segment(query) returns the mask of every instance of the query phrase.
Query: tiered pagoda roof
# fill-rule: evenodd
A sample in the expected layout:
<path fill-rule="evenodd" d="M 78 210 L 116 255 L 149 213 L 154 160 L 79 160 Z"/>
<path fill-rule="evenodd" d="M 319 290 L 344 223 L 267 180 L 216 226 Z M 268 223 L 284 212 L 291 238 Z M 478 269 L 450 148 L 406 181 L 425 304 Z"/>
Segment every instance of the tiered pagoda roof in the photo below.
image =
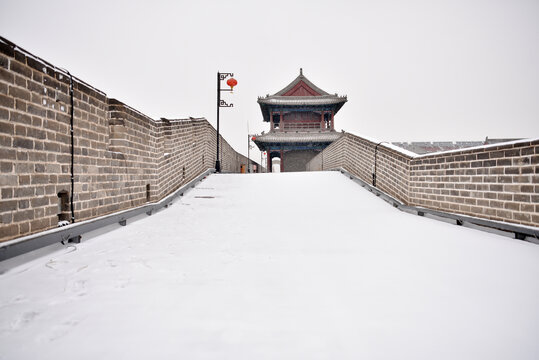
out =
<path fill-rule="evenodd" d="M 331 95 L 315 85 L 303 75 L 301 68 L 299 76 L 283 89 L 272 95 L 268 95 L 265 97 L 259 97 L 258 100 L 265 121 L 268 122 L 270 121 L 269 109 L 290 108 L 303 108 L 307 107 L 322 108 L 329 106 L 337 113 L 347 100 L 347 96 L 340 96 L 336 94 Z"/>

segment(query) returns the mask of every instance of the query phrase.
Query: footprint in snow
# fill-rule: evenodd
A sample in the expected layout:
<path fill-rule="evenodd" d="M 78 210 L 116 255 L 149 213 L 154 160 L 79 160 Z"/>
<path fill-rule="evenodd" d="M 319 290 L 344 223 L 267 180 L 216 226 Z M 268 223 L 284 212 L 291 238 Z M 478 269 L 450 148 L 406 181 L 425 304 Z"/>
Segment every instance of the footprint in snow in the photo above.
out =
<path fill-rule="evenodd" d="M 81 297 L 87 295 L 87 290 L 86 285 L 88 281 L 89 280 L 78 280 L 66 285 L 65 292 L 75 295 L 78 297 Z"/>
<path fill-rule="evenodd" d="M 55 341 L 63 337 L 69 333 L 74 328 L 79 324 L 79 320 L 67 320 L 69 321 L 65 321 L 59 325 L 52 326 L 50 332 L 47 336 L 46 334 L 46 339 L 51 342 Z"/>
<path fill-rule="evenodd" d="M 12 321 L 10 325 L 11 330 L 18 330 L 25 327 L 33 321 L 39 314 L 39 312 L 31 311 L 23 313 Z"/>
<path fill-rule="evenodd" d="M 119 289 L 123 289 L 130 285 L 131 281 L 132 281 L 131 278 L 130 278 L 119 279 L 116 284 L 115 287 L 115 288 Z"/>

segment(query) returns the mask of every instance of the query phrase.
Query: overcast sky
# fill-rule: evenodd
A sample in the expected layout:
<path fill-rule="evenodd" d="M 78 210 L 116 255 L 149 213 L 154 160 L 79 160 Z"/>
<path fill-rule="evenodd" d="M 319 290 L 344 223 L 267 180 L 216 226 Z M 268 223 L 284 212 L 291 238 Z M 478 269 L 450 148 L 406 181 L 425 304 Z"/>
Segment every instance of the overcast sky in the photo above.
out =
<path fill-rule="evenodd" d="M 268 123 L 263 123 L 256 97 L 277 92 L 298 76 L 300 66 L 312 82 L 327 92 L 348 96 L 348 101 L 336 116 L 336 128 L 388 141 L 481 140 L 487 136 L 500 138 L 539 137 L 539 0 L 499 0 L 315 1 L 248 0 L 242 1 L 144 1 L 2 0 L 0 4 L 0 34 L 22 47 L 57 66 L 66 68 L 83 80 L 153 118 L 205 117 L 214 125 L 216 120 L 216 71 L 235 73 L 238 85 L 233 95 L 225 94 L 226 100 L 234 103 L 234 108 L 221 110 L 221 130 L 226 139 L 239 151 L 246 153 L 247 123 L 252 133 L 268 130 Z"/>

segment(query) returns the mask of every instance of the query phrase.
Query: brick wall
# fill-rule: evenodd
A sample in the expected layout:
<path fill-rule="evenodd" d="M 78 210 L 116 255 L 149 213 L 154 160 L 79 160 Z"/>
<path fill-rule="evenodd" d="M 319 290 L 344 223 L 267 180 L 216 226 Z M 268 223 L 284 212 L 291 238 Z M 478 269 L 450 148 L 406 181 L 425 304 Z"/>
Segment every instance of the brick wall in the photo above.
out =
<path fill-rule="evenodd" d="M 335 169 L 347 167 L 345 165 L 346 156 L 345 156 L 348 143 L 347 133 L 338 141 L 336 141 L 331 144 L 323 151 L 319 153 L 311 160 L 307 163 L 306 167 L 307 171 L 318 171 L 326 169 Z"/>
<path fill-rule="evenodd" d="M 378 143 L 346 132 L 341 138 L 330 145 L 308 164 L 308 170 L 322 170 L 344 168 L 368 183 L 372 183 L 372 177 L 375 161 L 375 148 Z M 381 143 L 376 150 L 376 161 L 377 187 L 402 201 L 408 201 L 408 171 L 409 167 L 408 158 L 399 152 L 390 148 L 385 147 Z"/>
<path fill-rule="evenodd" d="M 413 205 L 439 209 L 444 211 L 461 213 L 495 220 L 506 221 L 535 226 L 539 226 L 539 140 L 523 141 L 512 144 L 485 147 L 418 157 L 410 161 L 410 194 Z"/>
<path fill-rule="evenodd" d="M 463 214 L 490 219 L 534 226 L 539 226 L 539 139 L 527 140 L 460 150 L 420 155 L 401 150 L 390 144 L 383 143 L 346 133 L 343 137 L 329 146 L 308 164 L 308 169 L 313 171 L 343 168 L 372 185 L 372 176 L 376 151 L 376 171 L 377 187 L 408 205 L 417 206 L 443 211 Z"/>
<path fill-rule="evenodd" d="M 158 201 L 215 164 L 216 130 L 204 119 L 154 120 L 117 100 L 107 98 L 106 94 L 75 78 L 74 83 L 74 205 L 76 222 L 141 205 L 149 201 Z M 68 209 L 59 210 L 59 194 L 71 193 L 70 169 L 71 157 L 69 77 L 61 70 L 0 38 L 0 241 L 6 240 L 56 227 L 61 212 L 70 215 Z M 242 163 L 247 163 L 246 159 L 221 138 L 223 171 L 238 172 Z"/>

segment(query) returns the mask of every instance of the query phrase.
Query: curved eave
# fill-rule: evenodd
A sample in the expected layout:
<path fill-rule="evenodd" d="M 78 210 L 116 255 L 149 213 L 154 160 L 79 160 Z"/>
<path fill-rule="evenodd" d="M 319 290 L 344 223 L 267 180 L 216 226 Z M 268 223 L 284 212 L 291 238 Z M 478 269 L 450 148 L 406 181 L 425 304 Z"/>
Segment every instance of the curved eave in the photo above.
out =
<path fill-rule="evenodd" d="M 260 151 L 265 151 L 281 149 L 285 150 L 289 150 L 292 148 L 296 149 L 300 148 L 301 149 L 306 150 L 314 148 L 324 148 L 330 145 L 334 141 L 323 141 L 301 142 L 289 142 L 285 143 L 279 142 L 260 142 L 254 141 Z"/>
<path fill-rule="evenodd" d="M 347 101 L 347 97 L 329 96 L 303 97 L 280 97 L 272 96 L 264 98 L 259 98 L 257 102 L 259 103 L 263 116 L 265 122 L 269 122 L 269 110 L 273 108 L 274 109 L 286 108 L 291 109 L 299 109 L 312 108 L 315 110 L 319 108 L 329 107 L 333 108 L 335 115 Z"/>
<path fill-rule="evenodd" d="M 258 103 L 277 106 L 282 105 L 298 105 L 302 106 L 321 105 L 329 105 L 346 102 L 347 98 L 343 96 L 341 97 L 333 95 L 326 96 L 271 96 L 264 98 L 259 98 Z"/>
<path fill-rule="evenodd" d="M 299 133 L 293 132 L 273 132 L 258 136 L 254 141 L 260 150 L 264 151 L 269 147 L 275 148 L 278 147 L 286 147 L 303 146 L 307 147 L 318 146 L 326 146 L 339 139 L 342 135 L 342 133 L 332 131 L 330 132 L 303 132 Z"/>

